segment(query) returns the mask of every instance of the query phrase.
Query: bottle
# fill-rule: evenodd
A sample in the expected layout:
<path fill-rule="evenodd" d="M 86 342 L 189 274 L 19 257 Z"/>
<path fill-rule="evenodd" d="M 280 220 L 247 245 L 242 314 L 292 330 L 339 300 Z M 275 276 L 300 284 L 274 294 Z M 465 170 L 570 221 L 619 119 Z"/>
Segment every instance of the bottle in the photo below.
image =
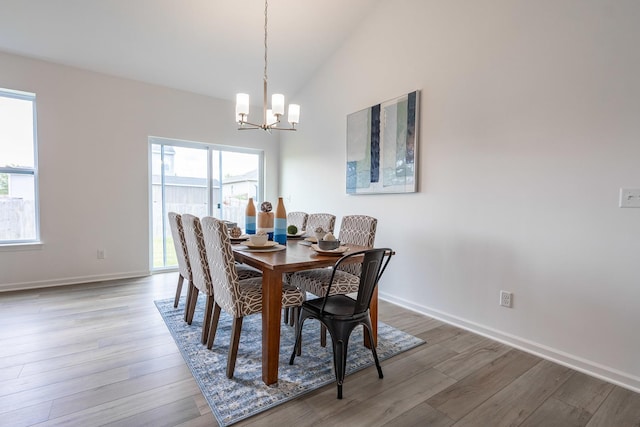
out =
<path fill-rule="evenodd" d="M 286 245 L 287 239 L 287 216 L 282 197 L 279 196 L 275 212 L 274 231 L 274 241 L 282 245 Z"/>
<path fill-rule="evenodd" d="M 257 212 L 257 227 L 256 229 L 258 233 L 263 232 L 267 234 L 269 242 L 274 240 L 274 212 L 272 212 L 272 205 L 269 201 L 265 201 L 261 203 L 259 212 Z"/>
<path fill-rule="evenodd" d="M 246 210 L 245 217 L 245 228 L 246 234 L 256 234 L 256 210 L 254 205 L 253 198 L 249 198 Z"/>

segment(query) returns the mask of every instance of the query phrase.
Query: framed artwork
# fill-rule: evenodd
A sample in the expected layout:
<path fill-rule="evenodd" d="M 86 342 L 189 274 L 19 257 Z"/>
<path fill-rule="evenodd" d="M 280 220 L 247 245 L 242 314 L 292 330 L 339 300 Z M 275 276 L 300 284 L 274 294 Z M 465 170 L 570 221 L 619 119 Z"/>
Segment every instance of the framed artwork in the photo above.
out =
<path fill-rule="evenodd" d="M 417 160 L 419 103 L 419 90 L 404 95 L 347 115 L 347 139 L 346 190 L 347 194 L 409 193 L 417 191 Z"/>

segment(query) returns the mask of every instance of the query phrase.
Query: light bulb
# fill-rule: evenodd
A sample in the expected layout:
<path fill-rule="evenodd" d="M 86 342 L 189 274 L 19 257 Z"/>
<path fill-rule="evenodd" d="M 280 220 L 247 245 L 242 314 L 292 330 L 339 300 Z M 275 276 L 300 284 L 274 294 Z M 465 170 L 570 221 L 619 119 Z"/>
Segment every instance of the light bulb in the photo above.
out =
<path fill-rule="evenodd" d="M 285 99 L 283 94 L 273 94 L 272 97 L 272 110 L 274 115 L 284 115 L 285 107 Z"/>
<path fill-rule="evenodd" d="M 300 105 L 296 104 L 291 104 L 289 105 L 288 114 L 288 121 L 292 124 L 297 124 L 299 123 L 300 111 Z"/>
<path fill-rule="evenodd" d="M 236 96 L 236 118 L 239 122 L 243 114 L 245 121 L 248 116 L 249 112 L 249 95 L 244 93 L 238 93 Z"/>

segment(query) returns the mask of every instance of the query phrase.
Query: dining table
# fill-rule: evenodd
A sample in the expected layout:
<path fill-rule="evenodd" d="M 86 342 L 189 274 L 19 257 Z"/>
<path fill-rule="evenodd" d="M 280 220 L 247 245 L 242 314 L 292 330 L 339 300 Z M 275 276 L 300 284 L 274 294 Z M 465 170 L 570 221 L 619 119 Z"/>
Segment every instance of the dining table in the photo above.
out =
<path fill-rule="evenodd" d="M 262 250 L 250 249 L 240 243 L 232 245 L 235 260 L 260 270 L 263 276 L 262 285 L 262 379 L 266 385 L 276 384 L 278 380 L 278 372 L 282 303 L 281 298 L 284 273 L 289 273 L 311 269 L 333 266 L 341 254 L 333 254 L 327 255 L 318 253 L 311 247 L 310 242 L 303 239 L 287 239 L 286 248 L 281 247 Z M 365 346 L 376 345 L 377 341 L 378 295 L 376 287 L 370 306 L 370 313 L 372 324 L 374 341 L 372 344 L 365 338 Z M 348 249 L 347 253 L 369 249 L 368 247 L 349 244 L 344 244 Z"/>

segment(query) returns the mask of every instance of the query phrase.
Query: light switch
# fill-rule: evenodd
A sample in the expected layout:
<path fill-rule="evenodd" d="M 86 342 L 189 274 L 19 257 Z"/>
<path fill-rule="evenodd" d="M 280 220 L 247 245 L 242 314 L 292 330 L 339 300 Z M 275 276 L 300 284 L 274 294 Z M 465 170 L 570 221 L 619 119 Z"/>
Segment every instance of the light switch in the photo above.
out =
<path fill-rule="evenodd" d="M 640 189 L 634 189 L 620 188 L 620 194 L 619 207 L 624 208 L 640 208 Z"/>

